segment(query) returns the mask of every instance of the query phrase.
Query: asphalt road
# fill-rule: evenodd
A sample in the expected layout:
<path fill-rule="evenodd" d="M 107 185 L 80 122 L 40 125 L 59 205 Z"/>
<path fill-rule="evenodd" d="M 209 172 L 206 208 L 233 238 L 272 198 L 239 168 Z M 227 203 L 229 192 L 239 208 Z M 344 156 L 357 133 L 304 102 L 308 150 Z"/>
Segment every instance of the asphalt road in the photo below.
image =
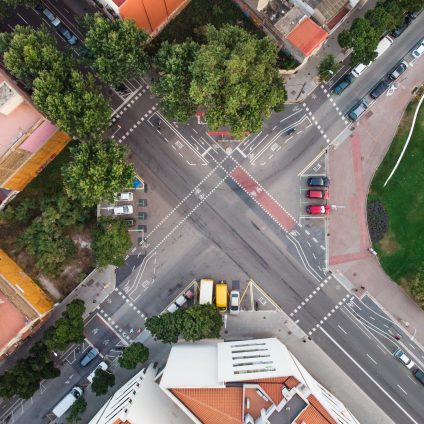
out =
<path fill-rule="evenodd" d="M 213 140 L 207 133 L 206 125 L 194 118 L 187 126 L 166 121 L 158 109 L 157 102 L 142 81 L 134 84 L 129 96 L 114 95 L 115 119 L 110 131 L 118 142 L 129 145 L 131 159 L 162 205 L 149 222 L 145 243 L 132 251 L 125 270 L 119 271 L 118 286 L 86 325 L 86 336 L 108 356 L 117 343 L 125 344 L 139 337 L 147 317 L 160 312 L 178 295 L 193 278 L 209 277 L 228 280 L 253 278 L 322 349 L 330 355 L 396 423 L 424 422 L 422 403 L 423 388 L 411 377 L 411 373 L 391 355 L 396 346 L 404 347 L 420 367 L 424 361 L 423 352 L 392 322 L 374 308 L 372 300 L 359 301 L 333 276 L 326 272 L 326 231 L 324 218 L 310 219 L 305 217 L 303 192 L 307 175 L 325 175 L 325 154 L 319 156 L 322 151 L 350 134 L 350 124 L 343 115 L 362 96 L 421 38 L 423 13 L 408 30 L 353 86 L 337 99 L 328 96 L 328 87 L 320 87 L 301 105 L 288 106 L 284 112 L 272 116 L 259 134 L 252 134 L 239 144 Z M 16 421 L 27 422 L 30 413 L 34 423 L 42 421 L 51 408 L 70 387 L 58 384 L 65 378 L 72 385 L 81 380 L 86 373 L 66 363 L 62 377 L 49 384 L 35 396 L 47 396 L 50 401 L 33 403 Z M 33 12 L 27 11 L 20 18 L 32 23 Z M 289 137 L 286 130 L 295 127 L 297 132 Z M 392 331 L 403 336 L 400 340 L 393 339 Z M 231 154 L 225 151 L 229 146 L 232 150 Z"/>

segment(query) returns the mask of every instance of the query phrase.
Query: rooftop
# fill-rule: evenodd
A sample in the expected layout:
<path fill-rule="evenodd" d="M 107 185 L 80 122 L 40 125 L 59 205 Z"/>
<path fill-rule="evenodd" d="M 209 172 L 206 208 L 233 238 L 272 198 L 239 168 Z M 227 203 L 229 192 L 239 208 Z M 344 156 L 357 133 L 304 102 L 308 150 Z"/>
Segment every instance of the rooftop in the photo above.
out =
<path fill-rule="evenodd" d="M 287 36 L 287 40 L 299 50 L 303 53 L 305 57 L 309 57 L 316 49 L 320 47 L 323 42 L 327 39 L 328 33 L 309 18 L 306 18 L 298 24 Z"/>

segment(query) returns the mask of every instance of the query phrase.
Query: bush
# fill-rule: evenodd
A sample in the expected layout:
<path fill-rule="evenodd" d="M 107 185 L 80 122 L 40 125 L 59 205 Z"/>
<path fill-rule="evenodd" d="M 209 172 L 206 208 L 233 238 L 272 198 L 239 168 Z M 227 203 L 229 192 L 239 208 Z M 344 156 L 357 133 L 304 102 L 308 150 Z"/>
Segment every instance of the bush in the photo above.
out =
<path fill-rule="evenodd" d="M 68 422 L 73 423 L 81 420 L 80 414 L 84 413 L 86 409 L 87 405 L 86 401 L 83 397 L 79 397 L 74 403 L 71 407 L 69 411 L 70 411 L 68 416 L 67 419 Z"/>
<path fill-rule="evenodd" d="M 330 54 L 326 56 L 323 59 L 320 63 L 318 68 L 320 80 L 325 81 L 329 79 L 336 73 L 337 73 L 340 68 L 340 64 L 336 61 L 334 56 Z"/>
<path fill-rule="evenodd" d="M 382 203 L 378 201 L 374 201 L 367 204 L 367 214 L 368 226 L 371 239 L 373 243 L 375 243 L 383 239 L 388 229 L 388 215 Z"/>
<path fill-rule="evenodd" d="M 115 383 L 115 375 L 107 371 L 101 369 L 97 369 L 91 386 L 91 390 L 98 396 L 106 394 L 110 386 L 111 388 Z"/>

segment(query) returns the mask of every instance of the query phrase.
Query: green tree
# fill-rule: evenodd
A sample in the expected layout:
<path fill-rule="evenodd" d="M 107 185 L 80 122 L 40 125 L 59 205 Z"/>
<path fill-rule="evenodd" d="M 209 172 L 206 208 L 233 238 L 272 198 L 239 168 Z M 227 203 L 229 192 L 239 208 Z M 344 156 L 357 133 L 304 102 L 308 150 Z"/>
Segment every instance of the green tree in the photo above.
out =
<path fill-rule="evenodd" d="M 23 26 L 17 25 L 11 35 L 2 35 L 0 41 L 0 48 L 3 53 L 3 58 L 6 69 L 14 76 L 18 79 L 22 81 L 27 88 L 31 88 L 34 80 L 42 71 L 49 72 L 54 72 L 60 75 L 69 65 L 63 54 L 58 50 L 56 40 L 44 25 L 38 29 L 34 29 L 29 26 Z"/>
<path fill-rule="evenodd" d="M 115 382 L 115 376 L 111 372 L 105 371 L 101 369 L 97 369 L 91 386 L 91 390 L 98 396 L 103 395 L 107 393 L 109 388 L 110 387 L 114 386 Z"/>
<path fill-rule="evenodd" d="M 327 80 L 331 78 L 335 73 L 337 73 L 340 68 L 340 64 L 336 61 L 334 55 L 330 54 L 326 56 L 325 56 L 321 62 L 320 63 L 318 68 L 319 74 L 321 80 Z"/>
<path fill-rule="evenodd" d="M 360 63 L 367 64 L 376 58 L 377 54 L 376 50 L 379 40 L 379 35 L 375 29 L 370 24 L 369 20 L 362 18 L 356 18 L 353 22 L 350 30 L 345 30 L 340 33 L 338 37 L 338 42 L 342 48 L 351 48 L 353 49 L 351 57 L 351 64 L 355 65 Z"/>
<path fill-rule="evenodd" d="M 126 153 L 126 149 L 112 140 L 103 140 L 96 138 L 91 141 L 82 143 L 71 149 L 72 160 L 62 169 L 65 191 L 70 198 L 79 201 L 83 207 L 91 207 L 96 205 L 103 199 L 112 201 L 115 193 L 132 186 L 135 176 L 135 170 L 133 165 L 126 163 L 125 159 Z"/>
<path fill-rule="evenodd" d="M 47 347 L 52 351 L 63 351 L 72 343 L 82 343 L 84 340 L 84 330 L 83 315 L 85 310 L 85 306 L 83 301 L 79 299 L 75 299 L 66 306 L 66 309 L 61 318 L 58 319 L 53 326 L 46 330 L 43 340 Z"/>
<path fill-rule="evenodd" d="M 92 75 L 88 73 L 84 74 L 74 69 L 70 69 L 66 76 L 62 73 L 42 71 L 33 83 L 34 88 L 33 99 L 38 108 L 60 127 L 64 131 L 82 140 L 87 140 L 102 134 L 109 124 L 110 116 L 112 111 L 109 103 L 97 89 L 97 85 Z"/>
<path fill-rule="evenodd" d="M 87 405 L 86 401 L 83 397 L 79 397 L 72 405 L 69 411 L 69 413 L 67 417 L 67 422 L 72 423 L 73 423 L 77 422 L 81 420 L 81 416 L 80 415 L 84 413 L 86 409 Z"/>
<path fill-rule="evenodd" d="M 109 20 L 99 13 L 92 15 L 84 15 L 83 22 L 87 30 L 84 42 L 84 53 L 95 71 L 101 80 L 106 83 L 116 86 L 120 84 L 123 80 L 141 76 L 147 71 L 149 64 L 148 56 L 145 52 L 145 48 L 149 35 L 142 29 L 137 28 L 135 21 L 127 19 Z"/>
<path fill-rule="evenodd" d="M 149 356 L 149 349 L 141 343 L 136 342 L 127 347 L 124 351 L 122 356 L 118 359 L 120 367 L 127 369 L 134 369 L 139 363 L 143 363 L 147 361 Z"/>
<path fill-rule="evenodd" d="M 208 304 L 202 305 L 197 304 L 189 308 L 183 309 L 180 316 L 177 315 L 179 330 L 180 333 L 183 338 L 188 341 L 196 341 L 205 338 L 218 338 L 220 335 L 220 331 L 223 323 L 222 316 L 215 305 Z"/>
<path fill-rule="evenodd" d="M 185 122 L 195 114 L 197 106 L 193 99 L 190 96 L 190 87 L 192 79 L 191 66 L 199 49 L 199 45 L 193 41 L 189 40 L 181 44 L 171 44 L 167 41 L 163 42 L 159 51 L 155 58 L 155 63 L 161 76 L 158 81 L 153 87 L 153 91 L 157 94 L 160 99 L 160 105 L 161 109 L 167 118 L 174 121 Z"/>
<path fill-rule="evenodd" d="M 412 12 L 414 11 L 418 11 L 424 8 L 424 0 L 398 0 L 398 1 L 400 5 L 406 12 L 408 11 Z"/>
<path fill-rule="evenodd" d="M 147 319 L 145 323 L 147 330 L 151 333 L 155 340 L 159 340 L 165 343 L 175 343 L 178 341 L 179 331 L 174 314 L 167 312 L 158 316 L 152 316 Z"/>
<path fill-rule="evenodd" d="M 240 138 L 244 137 L 247 132 L 255 132 L 261 128 L 263 118 L 269 117 L 272 111 L 282 109 L 286 98 L 286 93 L 283 81 L 279 74 L 276 66 L 277 56 L 277 48 L 268 37 L 259 39 L 237 26 L 226 25 L 219 29 L 209 25 L 206 30 L 206 43 L 201 46 L 191 69 L 193 78 L 190 89 L 190 95 L 194 102 L 205 109 L 207 122 L 210 129 L 217 130 L 222 127 L 229 126 L 234 136 Z"/>
<path fill-rule="evenodd" d="M 96 263 L 98 267 L 102 268 L 108 265 L 123 266 L 125 262 L 125 257 L 128 250 L 132 245 L 128 231 L 128 227 L 125 221 L 116 219 L 112 217 L 100 217 L 93 231 L 92 249 L 96 259 Z"/>
<path fill-rule="evenodd" d="M 396 26 L 396 22 L 393 16 L 381 5 L 380 5 L 373 9 L 369 10 L 365 15 L 365 17 L 370 23 L 380 38 L 385 32 L 393 30 Z"/>
<path fill-rule="evenodd" d="M 424 278 L 423 271 L 424 270 L 420 269 L 419 270 L 413 278 L 409 281 L 407 289 L 410 294 L 418 304 L 421 308 L 424 308 Z"/>
<path fill-rule="evenodd" d="M 401 6 L 401 2 L 398 0 L 387 0 L 378 4 L 384 6 L 384 9 L 391 15 L 393 20 L 394 20 L 395 26 L 397 26 L 401 25 L 404 21 L 404 13 L 407 11 Z"/>

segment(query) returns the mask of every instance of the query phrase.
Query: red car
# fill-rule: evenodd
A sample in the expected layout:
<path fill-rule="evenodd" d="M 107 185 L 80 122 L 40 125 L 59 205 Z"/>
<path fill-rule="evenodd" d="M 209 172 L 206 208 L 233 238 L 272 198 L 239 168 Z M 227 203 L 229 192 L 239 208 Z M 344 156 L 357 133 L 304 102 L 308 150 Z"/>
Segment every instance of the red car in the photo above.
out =
<path fill-rule="evenodd" d="M 329 192 L 326 190 L 307 190 L 306 195 L 307 198 L 318 199 L 323 199 L 325 200 L 329 198 Z"/>
<path fill-rule="evenodd" d="M 306 209 L 306 211 L 308 214 L 315 215 L 325 215 L 329 214 L 331 208 L 330 205 L 308 205 Z"/>

